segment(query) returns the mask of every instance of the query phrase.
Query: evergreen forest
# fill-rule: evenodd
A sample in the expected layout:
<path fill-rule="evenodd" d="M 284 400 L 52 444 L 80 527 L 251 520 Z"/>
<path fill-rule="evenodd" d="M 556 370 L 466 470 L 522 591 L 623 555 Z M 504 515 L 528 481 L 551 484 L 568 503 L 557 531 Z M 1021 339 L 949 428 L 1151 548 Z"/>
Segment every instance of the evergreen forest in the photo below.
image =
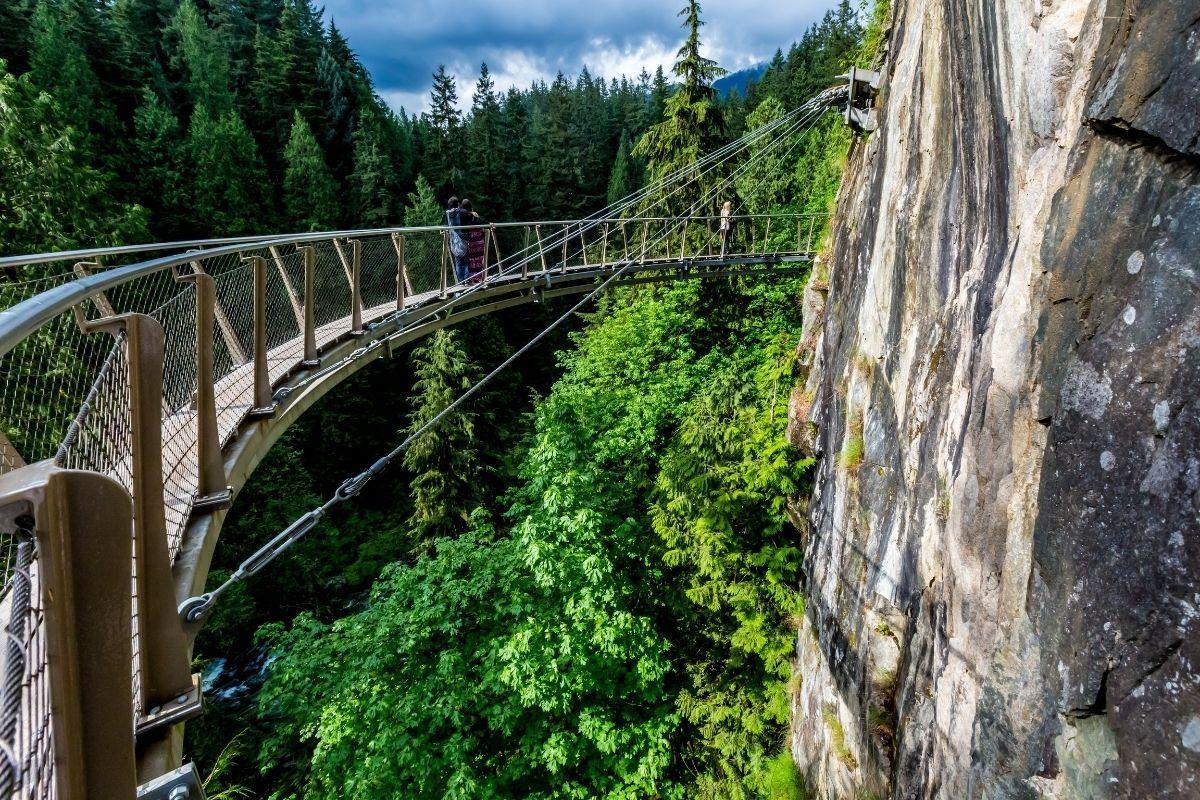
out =
<path fill-rule="evenodd" d="M 382 798 L 757 798 L 793 800 L 807 796 L 788 749 L 795 642 L 804 610 L 798 520 L 809 468 L 784 437 L 801 325 L 800 295 L 808 276 L 690 282 L 615 290 L 408 449 L 402 461 L 265 572 L 228 593 L 199 639 L 195 655 L 206 682 L 208 713 L 190 726 L 184 754 L 202 768 L 209 798 L 378 800 Z M 741 94 L 719 99 L 711 83 L 725 71 L 704 55 L 703 12 L 697 0 L 685 0 L 675 67 L 635 76 L 568 75 L 500 92 L 483 63 L 473 86 L 460 86 L 444 67 L 431 65 L 430 110 L 417 116 L 386 106 L 349 40 L 312 0 L 4 0 L 0 5 L 0 254 L 247 234 L 440 224 L 449 195 L 467 196 L 490 221 L 579 218 L 792 111 L 854 63 L 871 64 L 888 5 L 841 0 Z M 238 497 L 226 523 L 209 585 L 410 431 L 421 426 L 563 310 L 529 305 L 439 332 L 346 383 L 286 433 Z M 729 193 L 740 213 L 830 213 L 853 136 L 834 113 L 742 173 Z"/>

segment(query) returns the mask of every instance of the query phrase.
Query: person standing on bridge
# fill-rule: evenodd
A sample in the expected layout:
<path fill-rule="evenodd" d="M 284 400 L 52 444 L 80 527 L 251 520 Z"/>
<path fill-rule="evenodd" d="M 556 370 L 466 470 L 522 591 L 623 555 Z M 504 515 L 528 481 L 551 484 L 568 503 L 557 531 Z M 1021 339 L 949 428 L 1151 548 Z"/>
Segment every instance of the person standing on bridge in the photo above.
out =
<path fill-rule="evenodd" d="M 452 259 L 456 283 L 461 284 L 466 283 L 469 277 L 469 262 L 467 237 L 468 232 L 455 229 L 471 224 L 471 214 L 462 208 L 459 200 L 456 196 L 449 199 L 446 213 L 447 221 L 450 228 L 449 235 L 449 248 Z"/>
<path fill-rule="evenodd" d="M 719 227 L 721 246 L 721 257 L 724 258 L 726 254 L 729 240 L 732 232 L 732 201 L 725 201 L 721 209 L 720 216 Z"/>
<path fill-rule="evenodd" d="M 468 278 L 469 283 L 481 283 L 485 277 L 485 265 L 487 246 L 485 231 L 481 226 L 485 223 L 480 215 L 474 211 L 470 199 L 464 199 L 461 204 L 461 212 L 468 225 L 474 226 L 465 236 L 467 242 Z"/>

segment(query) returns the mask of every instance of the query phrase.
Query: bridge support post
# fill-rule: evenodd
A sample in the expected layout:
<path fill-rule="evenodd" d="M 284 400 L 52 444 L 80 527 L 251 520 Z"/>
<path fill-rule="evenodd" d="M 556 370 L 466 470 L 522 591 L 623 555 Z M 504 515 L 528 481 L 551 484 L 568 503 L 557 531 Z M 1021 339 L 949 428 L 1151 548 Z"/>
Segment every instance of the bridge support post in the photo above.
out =
<path fill-rule="evenodd" d="M 546 252 L 540 231 L 541 225 L 535 225 L 535 232 L 537 237 L 539 253 L 541 265 L 541 271 L 544 273 L 548 271 L 548 267 L 546 259 Z"/>
<path fill-rule="evenodd" d="M 174 589 L 166 532 L 162 461 L 162 386 L 165 339 L 162 327 L 152 317 L 131 313 L 115 320 L 124 325 L 128 347 L 132 440 L 131 445 L 135 581 L 137 604 L 139 681 L 141 714 L 136 727 L 138 742 L 138 775 L 143 782 L 173 768 L 181 732 L 175 724 L 201 713 L 198 677 L 191 674 L 188 642 L 176 611 L 177 600 Z M 258 259 L 265 274 L 265 259 Z"/>
<path fill-rule="evenodd" d="M 266 287 L 267 275 L 265 258 L 258 256 L 252 256 L 251 261 L 253 276 L 253 351 L 254 371 L 253 404 L 249 414 L 253 419 L 271 416 L 275 411 L 271 388 L 268 359 L 268 346 L 266 326 Z"/>
<path fill-rule="evenodd" d="M 440 268 L 440 280 L 439 297 L 445 298 L 447 293 L 447 262 L 450 251 L 449 246 L 449 231 L 443 231 L 443 244 Z"/>
<path fill-rule="evenodd" d="M 397 311 L 403 311 L 406 303 L 406 285 L 407 281 L 405 239 L 404 235 L 393 233 L 392 237 L 395 250 L 397 255 L 396 304 Z"/>
<path fill-rule="evenodd" d="M 527 224 L 524 228 L 524 245 L 522 253 L 521 274 L 521 279 L 524 280 L 528 278 L 528 265 L 530 258 L 529 252 L 531 241 L 530 228 Z"/>
<path fill-rule="evenodd" d="M 490 248 L 494 239 L 494 224 L 484 231 L 484 256 L 482 276 L 482 281 L 486 282 L 488 277 L 488 271 L 490 256 Z"/>
<path fill-rule="evenodd" d="M 569 225 L 564 225 L 563 234 L 563 257 L 561 269 L 561 273 L 565 275 L 567 272 L 567 267 L 570 237 L 570 226 Z"/>
<path fill-rule="evenodd" d="M 320 362 L 316 344 L 315 306 L 316 298 L 315 275 L 315 249 L 312 245 L 299 248 L 302 254 L 303 264 L 304 295 L 303 300 L 303 353 L 301 367 L 312 368 L 319 366 Z"/>
<path fill-rule="evenodd" d="M 203 271 L 178 276 L 180 283 L 193 283 L 195 293 L 197 454 L 197 486 L 192 506 L 193 512 L 213 510 L 228 505 L 233 494 L 227 484 L 221 450 L 216 409 L 214 377 L 215 279 Z"/>
<path fill-rule="evenodd" d="M 3 706 L 6 725 L 3 781 L 6 797 L 27 784 L 22 769 L 42 770 L 45 759 L 54 763 L 54 792 L 64 800 L 103 800 L 136 796 L 136 771 L 133 729 L 129 722 L 133 704 L 131 681 L 132 651 L 131 563 L 129 547 L 133 518 L 129 494 L 114 480 L 98 473 L 59 469 L 47 461 L 0 476 L 0 528 L 14 536 L 16 559 L 6 625 L 10 637 L 6 648 Z M 48 716 L 51 736 L 41 730 Z"/>
<path fill-rule="evenodd" d="M 356 239 L 350 241 L 351 247 L 351 334 L 357 336 L 361 335 L 366 332 L 363 325 L 363 306 L 361 288 L 361 262 L 362 248 L 360 240 Z"/>

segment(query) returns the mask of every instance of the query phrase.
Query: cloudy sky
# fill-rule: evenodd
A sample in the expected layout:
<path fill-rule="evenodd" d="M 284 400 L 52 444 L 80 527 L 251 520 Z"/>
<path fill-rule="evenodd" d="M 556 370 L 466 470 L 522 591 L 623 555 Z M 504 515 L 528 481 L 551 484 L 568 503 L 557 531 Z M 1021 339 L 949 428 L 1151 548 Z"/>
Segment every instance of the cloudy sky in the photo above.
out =
<path fill-rule="evenodd" d="M 585 65 L 596 74 L 610 77 L 670 66 L 682 37 L 678 13 L 683 0 L 372 0 L 325 0 L 327 13 L 344 32 L 374 77 L 380 92 L 392 106 L 418 113 L 427 109 L 430 75 L 442 62 L 459 80 L 460 101 L 468 105 L 480 63 L 486 61 L 500 89 L 526 87 L 537 78 L 552 79 L 559 70 L 573 76 Z M 707 25 L 703 32 L 709 55 L 732 71 L 769 59 L 776 49 L 794 42 L 836 0 L 706 0 L 702 4 Z"/>

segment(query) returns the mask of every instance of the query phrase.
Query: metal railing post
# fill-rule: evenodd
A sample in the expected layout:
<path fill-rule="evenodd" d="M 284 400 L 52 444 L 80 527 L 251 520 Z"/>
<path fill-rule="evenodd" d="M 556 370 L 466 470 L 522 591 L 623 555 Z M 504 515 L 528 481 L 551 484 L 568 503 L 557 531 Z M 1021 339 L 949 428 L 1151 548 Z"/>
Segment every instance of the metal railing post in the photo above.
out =
<path fill-rule="evenodd" d="M 601 263 L 602 267 L 607 265 L 608 236 L 609 230 L 609 223 L 603 223 L 602 242 Z"/>
<path fill-rule="evenodd" d="M 449 240 L 449 231 L 443 231 L 443 242 L 442 255 L 440 269 L 440 280 L 439 297 L 446 298 L 448 285 L 447 280 L 447 261 L 450 253 Z"/>
<path fill-rule="evenodd" d="M 524 240 L 524 244 L 522 253 L 521 274 L 522 280 L 527 279 L 528 275 L 529 252 L 531 240 L 530 231 L 530 226 L 525 225 L 523 234 Z"/>
<path fill-rule="evenodd" d="M 214 297 L 214 310 L 215 320 L 234 366 L 240 366 L 247 363 L 248 359 L 231 323 L 219 300 Z M 193 260 L 191 264 L 192 271 L 196 274 L 207 274 L 203 266 L 199 260 Z"/>
<path fill-rule="evenodd" d="M 484 230 L 484 245 L 483 249 L 484 257 L 481 281 L 487 282 L 490 250 L 493 239 L 494 229 L 494 225 Z"/>
<path fill-rule="evenodd" d="M 357 336 L 366 332 L 363 326 L 363 305 L 361 287 L 361 255 L 362 249 L 360 240 L 355 239 L 350 241 L 351 247 L 351 334 Z"/>
<path fill-rule="evenodd" d="M 404 310 L 406 299 L 406 284 L 407 280 L 406 269 L 406 263 L 405 238 L 403 234 L 392 233 L 392 240 L 397 255 L 396 300 L 396 307 L 398 311 Z"/>
<path fill-rule="evenodd" d="M 690 220 L 685 218 L 683 227 L 681 231 L 681 236 L 680 259 L 681 261 L 685 259 L 686 251 L 686 236 Z"/>
<path fill-rule="evenodd" d="M 303 353 L 301 366 L 308 368 L 319 366 L 320 362 L 316 341 L 315 307 L 316 299 L 315 262 L 315 246 L 305 246 L 298 249 L 302 253 L 303 265 L 303 293 Z"/>
<path fill-rule="evenodd" d="M 253 275 L 253 330 L 254 394 L 250 416 L 259 418 L 273 415 L 275 410 L 272 394 L 268 358 L 268 347 L 266 323 L 266 284 L 267 280 L 266 259 L 260 256 L 252 256 L 251 260 Z"/>
<path fill-rule="evenodd" d="M 136 572 L 141 708 L 143 716 L 137 723 L 139 778 L 144 781 L 170 770 L 173 747 L 170 737 L 179 735 L 174 725 L 201 712 L 198 679 L 191 674 L 188 642 L 177 613 L 171 559 L 167 543 L 162 461 L 162 390 L 165 337 L 162 326 L 152 317 L 132 314 L 119 318 L 126 331 L 130 397 L 134 557 Z"/>
<path fill-rule="evenodd" d="M 535 227 L 535 231 L 538 242 L 539 255 L 541 266 L 541 271 L 544 273 L 548 271 L 548 267 L 546 259 L 546 251 L 540 231 L 542 225 L 538 224 Z"/>
<path fill-rule="evenodd" d="M 232 497 L 231 487 L 227 484 L 220 442 L 215 395 L 214 353 L 215 315 L 215 280 L 210 274 L 201 272 L 178 276 L 180 282 L 193 284 L 195 293 L 196 380 L 197 448 L 197 484 L 191 511 L 207 511 L 227 506 Z"/>
<path fill-rule="evenodd" d="M 14 769 L 45 770 L 53 763 L 53 784 L 36 776 L 11 775 L 16 785 L 38 786 L 64 800 L 98 800 L 134 798 L 137 790 L 134 729 L 129 720 L 132 712 L 132 625 L 130 537 L 134 525 L 130 495 L 115 480 L 96 472 L 57 469 L 48 461 L 0 476 L 0 526 L 15 533 L 25 551 L 22 568 L 9 613 L 40 608 L 44 649 L 31 641 L 8 656 L 45 661 L 21 670 L 48 684 L 49 707 L 38 712 L 37 685 L 6 686 L 18 694 L 5 697 L 5 706 L 12 709 L 14 733 L 32 749 L 47 716 L 51 735 L 41 742 L 49 752 L 13 752 Z M 23 628 L 27 620 L 12 621 Z M 31 569 L 36 558 L 36 581 Z M 25 592 L 19 603 L 16 592 Z"/>
<path fill-rule="evenodd" d="M 567 265 L 569 248 L 570 234 L 570 227 L 569 224 L 564 225 L 563 234 L 563 259 L 561 269 L 561 273 L 565 275 L 567 271 Z"/>
<path fill-rule="evenodd" d="M 815 220 L 815 216 L 810 215 L 809 220 L 809 230 L 806 242 L 807 247 L 805 249 L 808 253 L 815 249 L 813 239 Z"/>
<path fill-rule="evenodd" d="M 502 255 L 499 249 L 499 244 L 496 226 L 494 223 L 490 225 L 491 237 L 491 243 L 496 259 L 496 263 L 498 270 L 503 260 Z M 487 265 L 485 256 L 485 278 Z"/>
<path fill-rule="evenodd" d="M 769 236 L 772 219 L 769 215 L 766 219 L 765 229 L 763 243 L 763 249 L 762 254 L 765 255 L 769 246 Z"/>

